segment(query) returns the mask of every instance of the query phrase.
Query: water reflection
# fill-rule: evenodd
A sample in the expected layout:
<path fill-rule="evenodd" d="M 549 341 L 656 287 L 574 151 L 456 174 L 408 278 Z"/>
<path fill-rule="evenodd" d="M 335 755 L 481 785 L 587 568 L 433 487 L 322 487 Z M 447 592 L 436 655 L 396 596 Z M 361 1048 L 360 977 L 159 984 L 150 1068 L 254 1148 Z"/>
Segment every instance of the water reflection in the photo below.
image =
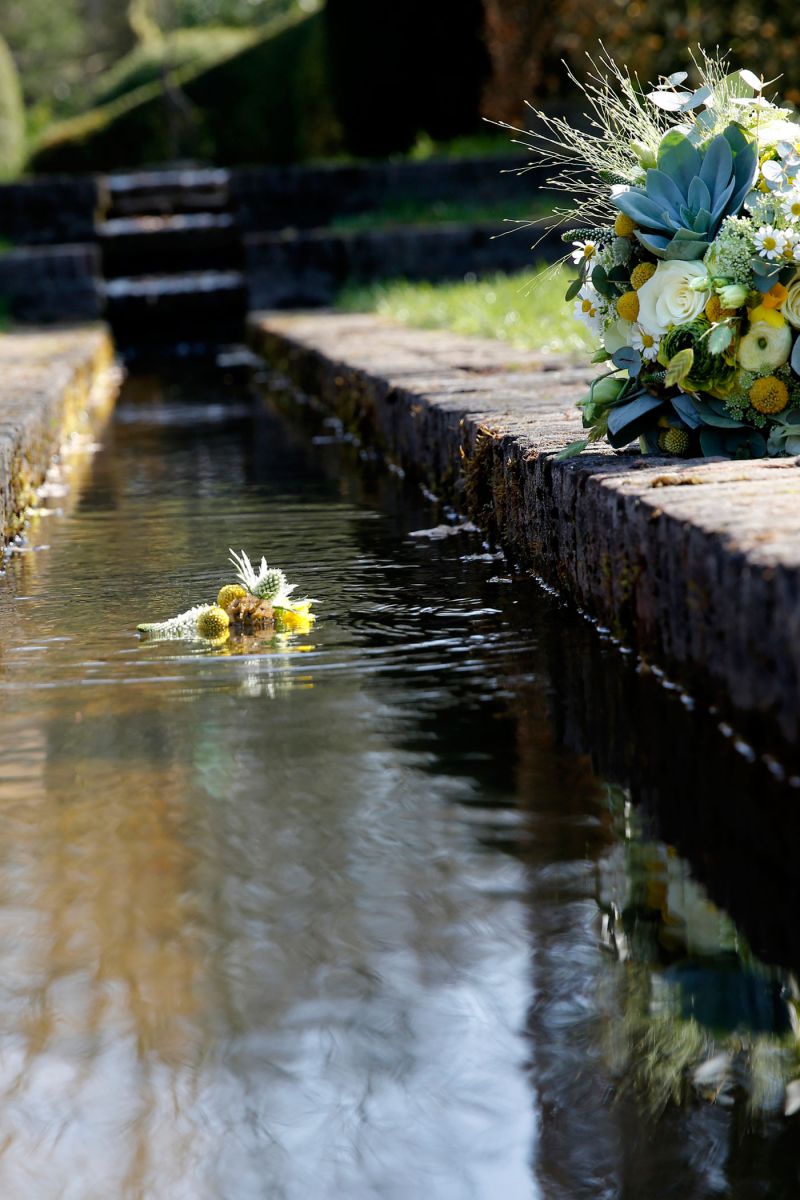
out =
<path fill-rule="evenodd" d="M 787 1012 L 781 972 L 755 965 L 738 930 L 711 904 L 692 871 L 654 836 L 654 809 L 606 786 L 586 756 L 586 714 L 612 676 L 581 626 L 525 584 L 490 583 L 497 569 L 473 533 L 435 540 L 405 536 L 444 519 L 387 479 L 374 463 L 354 475 L 330 438 L 309 456 L 290 427 L 220 393 L 218 382 L 192 385 L 190 421 L 171 388 L 155 381 L 128 386 L 115 424 L 76 509 L 40 520 L 51 549 L 15 560 L 0 583 L 0 681 L 8 703 L 0 730 L 0 964 L 0 1196 L 21 1197 L 354 1200 L 713 1196 L 768 1180 L 777 1197 L 797 1182 L 783 1117 L 754 1127 L 742 1103 L 669 1105 L 656 1123 L 644 1113 L 630 1055 L 660 1005 L 676 1030 L 697 1014 L 697 996 L 750 996 L 749 1015 Z M 322 602 L 314 635 L 263 648 L 140 643 L 131 631 L 143 614 L 176 610 L 215 590 L 228 544 L 266 551 Z M 757 1033 L 789 1038 L 789 1030 L 764 1026 Z M 703 1028 L 720 1035 L 716 1011 Z"/>

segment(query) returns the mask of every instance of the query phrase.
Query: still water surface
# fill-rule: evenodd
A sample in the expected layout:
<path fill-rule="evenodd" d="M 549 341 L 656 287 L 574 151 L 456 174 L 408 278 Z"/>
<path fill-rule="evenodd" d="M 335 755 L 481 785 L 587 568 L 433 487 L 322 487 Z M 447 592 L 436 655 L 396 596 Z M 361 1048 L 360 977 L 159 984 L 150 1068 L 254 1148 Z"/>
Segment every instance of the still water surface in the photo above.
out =
<path fill-rule="evenodd" d="M 0 820 L 0 1196 L 8 1200 L 574 1200 L 800 1196 L 797 1123 L 780 1115 L 792 1066 L 794 982 L 791 937 L 777 936 L 762 876 L 726 895 L 724 881 L 750 861 L 752 846 L 704 847 L 688 862 L 654 833 L 667 779 L 656 757 L 604 767 L 601 742 L 630 745 L 630 711 L 608 732 L 620 657 L 530 581 L 514 580 L 474 533 L 427 534 L 452 519 L 369 461 L 353 470 L 353 453 L 324 428 L 312 442 L 241 390 L 216 384 L 129 381 L 99 452 L 76 460 L 0 581 Z M 133 627 L 215 596 L 230 546 L 266 555 L 320 603 L 314 633 L 261 648 L 139 642 Z M 692 717 L 630 669 L 621 694 L 642 700 L 674 763 Z M 708 752 L 728 805 L 747 813 L 759 782 L 719 738 Z M 724 1085 L 715 1074 L 675 1105 L 667 1095 L 683 1071 L 730 1052 L 731 1030 L 750 1051 Z M 697 881 L 705 872 L 719 897 L 752 925 L 746 936 Z M 651 1032 L 658 1068 L 637 1082 L 634 1069 Z M 748 935 L 775 955 L 767 967 L 749 948 Z M 674 843 L 698 825 L 696 815 L 672 832 Z M 754 1116 L 752 1075 L 766 1094 Z M 786 789 L 775 788 L 769 801 L 787 811 Z"/>

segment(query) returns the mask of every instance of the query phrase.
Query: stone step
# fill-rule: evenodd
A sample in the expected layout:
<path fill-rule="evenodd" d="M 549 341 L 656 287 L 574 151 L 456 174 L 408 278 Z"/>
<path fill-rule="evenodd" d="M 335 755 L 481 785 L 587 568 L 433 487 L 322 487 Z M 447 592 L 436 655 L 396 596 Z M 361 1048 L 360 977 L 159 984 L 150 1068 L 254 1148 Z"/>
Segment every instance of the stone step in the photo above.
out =
<path fill-rule="evenodd" d="M 229 173 L 222 169 L 186 167 L 108 175 L 104 178 L 103 187 L 106 200 L 108 218 L 199 212 L 222 211 L 229 206 Z"/>
<path fill-rule="evenodd" d="M 106 281 L 103 287 L 106 318 L 110 323 L 117 342 L 123 350 L 133 345 L 160 346 L 183 342 L 194 343 L 212 342 L 216 344 L 241 341 L 247 307 L 247 288 L 244 275 L 238 271 L 216 271 L 210 270 L 168 275 L 128 276 Z"/>
<path fill-rule="evenodd" d="M 107 220 L 96 227 L 101 248 L 104 272 L 107 279 L 152 273 L 160 275 L 205 270 L 234 270 L 242 267 L 242 248 L 238 229 L 232 214 L 203 212 L 153 216 L 120 217 Z"/>

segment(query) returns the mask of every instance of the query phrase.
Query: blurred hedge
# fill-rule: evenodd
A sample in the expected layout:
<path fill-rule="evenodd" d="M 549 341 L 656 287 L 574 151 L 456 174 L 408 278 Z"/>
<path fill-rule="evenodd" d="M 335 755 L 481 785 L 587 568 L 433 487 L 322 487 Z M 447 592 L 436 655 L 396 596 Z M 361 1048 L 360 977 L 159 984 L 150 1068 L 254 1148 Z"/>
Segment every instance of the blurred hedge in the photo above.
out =
<path fill-rule="evenodd" d="M 103 102 L 90 111 L 50 127 L 38 140 L 30 165 L 37 171 L 99 171 L 184 157 L 209 160 L 225 165 L 264 162 L 282 163 L 349 153 L 368 156 L 402 152 L 412 146 L 421 130 L 435 139 L 447 139 L 478 130 L 480 97 L 490 64 L 483 40 L 483 0 L 439 0 L 433 20 L 430 0 L 408 0 L 383 6 L 374 0 L 329 0 L 325 10 L 287 24 L 279 31 L 185 30 L 129 54 L 104 77 L 95 95 Z"/>
<path fill-rule="evenodd" d="M 18 174 L 25 158 L 25 118 L 20 81 L 13 59 L 6 43 L 0 35 L 0 178 L 12 178 Z"/>
<path fill-rule="evenodd" d="M 560 61 L 563 57 L 579 78 L 586 72 L 585 52 L 596 53 L 600 39 L 615 60 L 629 66 L 645 82 L 690 65 L 687 47 L 701 45 L 709 50 L 730 48 L 732 67 L 747 67 L 766 78 L 783 77 L 775 86 L 791 103 L 800 104 L 800 57 L 796 51 L 800 34 L 800 5 L 777 0 L 766 8 L 759 0 L 708 0 L 703 4 L 672 5 L 654 0 L 611 0 L 599 7 L 572 0 L 548 4 L 538 0 L 485 0 L 488 44 L 493 70 L 484 95 L 485 115 L 514 122 L 524 119 L 524 101 L 545 102 L 566 97 L 571 89 Z"/>
<path fill-rule="evenodd" d="M 385 4 L 370 0 L 327 0 L 326 15 L 334 101 L 344 130 L 347 149 L 358 155 L 380 155 L 409 149 L 421 131 L 442 140 L 474 132 L 479 125 L 480 96 L 490 67 L 483 36 L 484 12 L 482 0 L 403 0 Z"/>
<path fill-rule="evenodd" d="M 182 157 L 205 159 L 224 165 L 266 161 L 285 162 L 334 153 L 342 146 L 342 133 L 331 103 L 323 16 L 318 13 L 256 38 L 249 47 L 229 55 L 212 67 L 204 67 L 196 60 L 168 72 L 171 85 L 166 95 L 158 78 L 100 107 L 50 127 L 40 138 L 29 163 L 35 171 L 101 171 Z M 209 37 L 207 59 L 213 55 L 216 32 L 197 30 L 193 37 Z"/>

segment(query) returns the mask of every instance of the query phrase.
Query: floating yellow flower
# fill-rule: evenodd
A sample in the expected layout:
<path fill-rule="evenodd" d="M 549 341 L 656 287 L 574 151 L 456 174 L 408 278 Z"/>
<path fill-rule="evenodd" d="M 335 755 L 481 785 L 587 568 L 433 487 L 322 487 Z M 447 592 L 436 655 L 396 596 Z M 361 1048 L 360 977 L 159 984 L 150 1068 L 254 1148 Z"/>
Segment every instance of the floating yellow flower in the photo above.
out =
<path fill-rule="evenodd" d="M 239 584 L 230 584 L 224 586 L 220 591 L 217 598 L 217 604 L 220 608 L 226 609 L 234 600 L 248 596 L 247 590 Z"/>
<path fill-rule="evenodd" d="M 785 409 L 789 401 L 789 392 L 785 384 L 775 376 L 768 376 L 756 380 L 751 387 L 749 393 L 749 398 L 753 408 L 760 413 L 768 415 L 779 413 Z"/>
<path fill-rule="evenodd" d="M 197 631 L 203 638 L 216 639 L 227 632 L 229 627 L 229 616 L 220 606 L 211 606 L 199 615 L 196 623 Z"/>

